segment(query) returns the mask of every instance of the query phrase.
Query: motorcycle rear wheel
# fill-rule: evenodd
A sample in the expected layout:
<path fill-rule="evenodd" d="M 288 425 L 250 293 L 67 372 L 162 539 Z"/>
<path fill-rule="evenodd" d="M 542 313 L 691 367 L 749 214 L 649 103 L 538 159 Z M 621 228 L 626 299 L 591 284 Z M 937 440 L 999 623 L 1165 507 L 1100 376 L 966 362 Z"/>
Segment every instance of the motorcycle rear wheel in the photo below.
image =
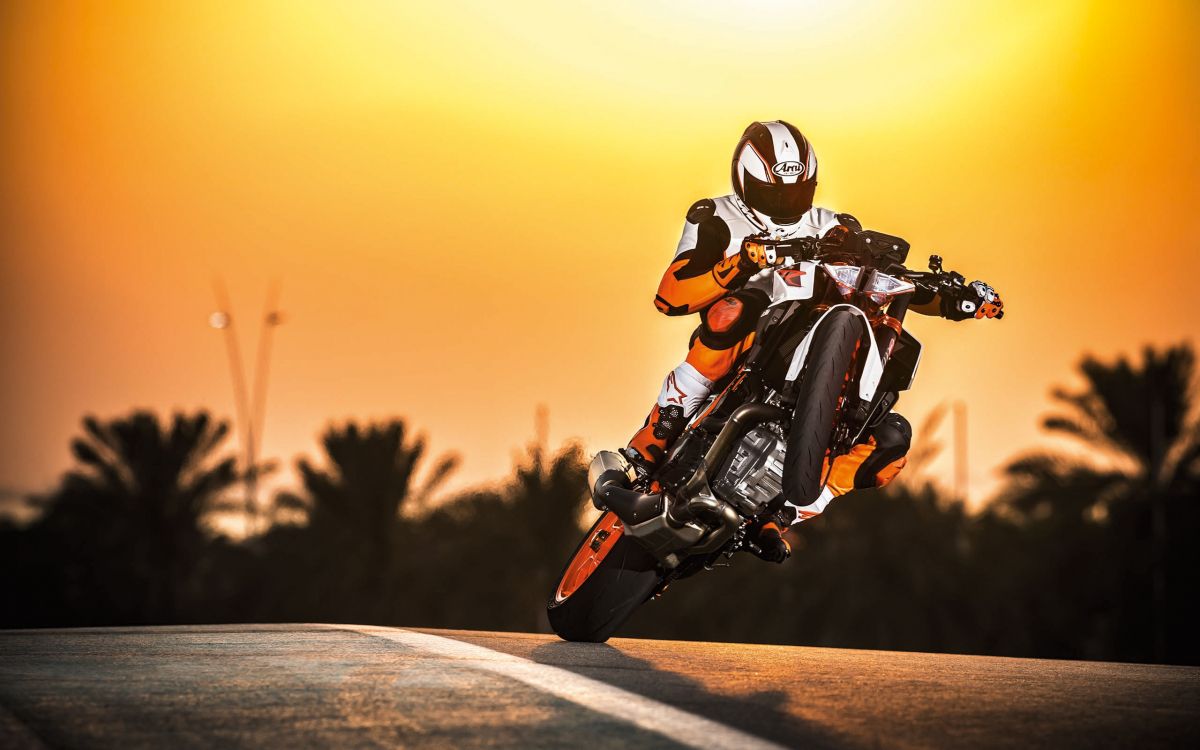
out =
<path fill-rule="evenodd" d="M 833 311 L 819 324 L 800 378 L 795 409 L 784 462 L 783 481 L 784 496 L 789 503 L 799 506 L 807 505 L 817 499 L 824 485 L 825 461 L 838 420 L 840 403 L 853 376 L 854 358 L 863 334 L 863 326 L 855 313 L 845 309 Z"/>
<path fill-rule="evenodd" d="M 602 515 L 585 536 L 569 560 L 547 605 L 547 615 L 553 631 L 566 641 L 604 642 L 647 600 L 661 581 L 657 560 L 635 540 L 624 535 L 621 521 L 610 511 Z"/>

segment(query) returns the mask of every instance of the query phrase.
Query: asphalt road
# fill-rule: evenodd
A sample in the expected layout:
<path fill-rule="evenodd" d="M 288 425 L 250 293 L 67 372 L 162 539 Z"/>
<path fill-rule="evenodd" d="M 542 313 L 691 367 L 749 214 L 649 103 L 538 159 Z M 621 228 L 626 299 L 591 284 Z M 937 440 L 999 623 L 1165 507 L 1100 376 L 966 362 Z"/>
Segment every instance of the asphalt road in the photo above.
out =
<path fill-rule="evenodd" d="M 0 748 L 83 747 L 246 747 L 569 748 L 762 747 L 865 748 L 1200 747 L 1200 669 L 911 653 L 616 639 L 605 645 L 562 643 L 552 636 L 313 625 L 247 625 L 0 632 Z"/>

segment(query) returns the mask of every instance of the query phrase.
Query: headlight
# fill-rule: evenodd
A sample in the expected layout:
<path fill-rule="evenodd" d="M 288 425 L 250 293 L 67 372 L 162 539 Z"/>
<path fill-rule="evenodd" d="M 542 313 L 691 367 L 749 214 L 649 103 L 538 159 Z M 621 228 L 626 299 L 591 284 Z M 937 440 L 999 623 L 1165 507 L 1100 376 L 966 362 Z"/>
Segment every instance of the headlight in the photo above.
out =
<path fill-rule="evenodd" d="M 824 264 L 823 268 L 836 284 L 841 295 L 846 298 L 850 297 L 856 289 L 859 278 L 862 272 L 862 268 L 857 266 Z"/>
<path fill-rule="evenodd" d="M 863 289 L 864 294 L 876 305 L 882 306 L 895 296 L 915 291 L 915 285 L 908 281 L 877 271 L 867 271 L 869 276 Z M 863 268 L 858 266 L 826 264 L 822 266 L 825 271 L 836 284 L 841 295 L 848 300 L 852 297 L 864 272 Z"/>
<path fill-rule="evenodd" d="M 910 282 L 876 271 L 864 290 L 867 296 L 876 304 L 881 306 L 894 296 L 915 291 L 915 285 Z"/>

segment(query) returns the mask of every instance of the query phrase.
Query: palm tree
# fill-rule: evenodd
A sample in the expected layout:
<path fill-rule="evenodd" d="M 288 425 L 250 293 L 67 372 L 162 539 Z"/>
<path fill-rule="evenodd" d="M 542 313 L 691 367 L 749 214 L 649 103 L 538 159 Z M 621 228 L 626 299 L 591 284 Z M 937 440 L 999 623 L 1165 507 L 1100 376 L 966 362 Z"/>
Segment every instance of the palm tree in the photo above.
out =
<path fill-rule="evenodd" d="M 57 492 L 38 501 L 45 513 L 37 525 L 63 548 L 62 554 L 74 557 L 84 567 L 118 571 L 129 580 L 90 580 L 90 586 L 106 589 L 133 602 L 135 610 L 123 616 L 161 622 L 175 621 L 195 582 L 194 575 L 206 542 L 204 523 L 211 513 L 225 509 L 221 494 L 239 480 L 234 458 L 214 456 L 229 432 L 229 425 L 201 411 L 193 415 L 176 413 L 166 425 L 149 411 L 136 411 L 128 416 L 104 422 L 90 415 L 83 420 L 84 434 L 71 442 L 71 450 L 81 466 L 67 474 Z M 109 604 L 101 598 L 97 606 Z"/>
<path fill-rule="evenodd" d="M 275 535 L 305 558 L 299 564 L 309 569 L 297 584 L 305 588 L 311 606 L 320 611 L 374 621 L 385 619 L 389 610 L 385 596 L 399 572 L 397 553 L 402 547 L 402 514 L 408 506 L 421 506 L 457 465 L 457 458 L 448 455 L 439 459 L 420 486 L 414 487 L 414 479 L 426 447 L 421 435 L 407 441 L 404 421 L 395 419 L 386 422 L 361 426 L 355 422 L 328 428 L 321 438 L 329 468 L 318 468 L 305 458 L 296 462 L 304 486 L 304 494 L 283 493 L 275 499 L 277 508 L 304 513 L 309 523 L 302 530 L 281 530 Z"/>
<path fill-rule="evenodd" d="M 415 531 L 420 544 L 420 562 L 437 570 L 437 576 L 414 580 L 411 590 L 415 607 L 409 615 L 431 626 L 548 632 L 544 605 L 557 576 L 583 535 L 582 520 L 585 512 L 593 512 L 587 498 L 586 477 L 587 466 L 582 447 L 570 442 L 551 452 L 541 439 L 529 445 L 514 468 L 514 475 L 499 486 L 468 492 L 421 518 Z"/>
<path fill-rule="evenodd" d="M 1023 517 L 1054 524 L 1064 535 L 1077 532 L 1088 534 L 1088 526 L 1108 529 L 1108 536 L 1093 541 L 1104 546 L 1091 554 L 1118 559 L 1114 545 L 1130 545 L 1131 555 L 1144 549 L 1135 531 L 1144 528 L 1150 539 L 1148 562 L 1152 610 L 1152 656 L 1161 662 L 1168 655 L 1168 564 L 1171 552 L 1170 516 L 1186 513 L 1189 519 L 1194 511 L 1200 467 L 1200 424 L 1195 415 L 1195 353 L 1187 343 L 1159 351 L 1146 346 L 1138 363 L 1123 356 L 1108 364 L 1088 355 L 1079 366 L 1087 387 L 1077 392 L 1057 387 L 1051 394 L 1061 411 L 1043 419 L 1043 427 L 1052 434 L 1069 437 L 1083 444 L 1085 455 L 1041 453 L 1020 457 L 1005 469 L 1011 481 L 1005 505 Z M 1126 578 L 1135 571 L 1132 558 L 1125 558 L 1113 577 Z"/>
<path fill-rule="evenodd" d="M 587 463 L 582 446 L 569 442 L 551 455 L 543 441 L 528 446 L 525 461 L 515 468 L 515 476 L 504 492 L 506 503 L 502 509 L 513 539 L 511 568 L 524 584 L 518 588 L 522 595 L 517 616 L 523 619 L 517 624 L 520 629 L 550 632 L 545 616 L 544 603 L 569 555 L 579 543 L 583 533 L 581 518 L 588 512 L 590 524 L 598 513 L 592 510 L 587 489 Z"/>

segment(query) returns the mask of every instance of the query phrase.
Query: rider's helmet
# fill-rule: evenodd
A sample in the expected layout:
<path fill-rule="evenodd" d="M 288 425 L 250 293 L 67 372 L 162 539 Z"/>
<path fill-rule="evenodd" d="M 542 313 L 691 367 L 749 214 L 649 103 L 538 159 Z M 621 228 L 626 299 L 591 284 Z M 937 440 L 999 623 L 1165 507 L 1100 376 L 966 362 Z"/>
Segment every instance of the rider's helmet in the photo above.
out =
<path fill-rule="evenodd" d="M 812 146 L 795 126 L 783 121 L 753 122 L 744 132 L 736 147 L 732 162 L 732 184 L 737 197 L 768 227 L 794 224 L 811 208 L 817 181 L 817 160 Z"/>

